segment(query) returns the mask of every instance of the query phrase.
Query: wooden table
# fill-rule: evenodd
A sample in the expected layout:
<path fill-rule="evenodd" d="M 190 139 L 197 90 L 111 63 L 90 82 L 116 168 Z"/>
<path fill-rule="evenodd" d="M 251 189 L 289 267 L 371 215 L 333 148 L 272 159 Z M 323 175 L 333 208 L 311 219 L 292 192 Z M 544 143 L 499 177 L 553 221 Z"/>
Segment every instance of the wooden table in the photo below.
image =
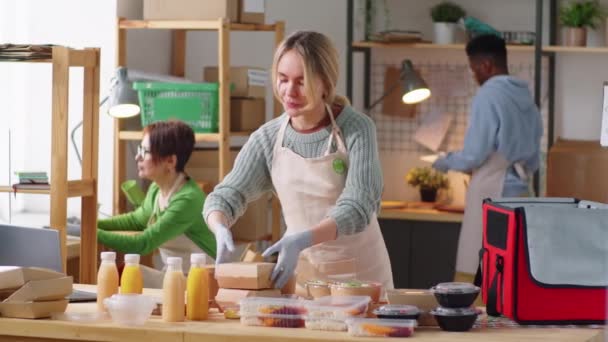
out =
<path fill-rule="evenodd" d="M 441 211 L 433 208 L 433 205 L 429 205 L 419 204 L 422 202 L 409 202 L 387 201 L 383 201 L 382 203 L 380 212 L 378 216 L 379 219 L 395 219 L 419 221 L 448 222 L 461 223 L 463 218 L 463 213 L 455 212 Z"/>
<path fill-rule="evenodd" d="M 108 341 L 117 342 L 121 341 L 168 342 L 216 342 L 241 341 L 256 342 L 313 341 L 367 341 L 371 342 L 390 341 L 399 341 L 393 338 L 372 338 L 352 337 L 344 332 L 328 332 L 303 329 L 272 328 L 243 326 L 237 321 L 224 319 L 220 313 L 211 313 L 210 320 L 201 322 L 165 323 L 157 316 L 153 316 L 144 326 L 138 327 L 119 326 L 108 320 L 96 322 L 83 323 L 45 319 L 46 320 L 32 320 L 5 318 L 0 318 L 0 342 L 67 341 Z M 534 341 L 571 342 L 586 341 L 599 342 L 604 340 L 605 334 L 603 329 L 562 328 L 479 328 L 463 333 L 444 332 L 436 328 L 417 328 L 412 341 L 436 341 L 440 342 L 463 341 Z M 68 305 L 68 313 L 90 313 L 95 311 L 95 303 L 81 303 Z M 158 290 L 146 291 L 150 295 L 159 295 Z M 79 289 L 90 290 L 91 287 L 78 285 Z"/>

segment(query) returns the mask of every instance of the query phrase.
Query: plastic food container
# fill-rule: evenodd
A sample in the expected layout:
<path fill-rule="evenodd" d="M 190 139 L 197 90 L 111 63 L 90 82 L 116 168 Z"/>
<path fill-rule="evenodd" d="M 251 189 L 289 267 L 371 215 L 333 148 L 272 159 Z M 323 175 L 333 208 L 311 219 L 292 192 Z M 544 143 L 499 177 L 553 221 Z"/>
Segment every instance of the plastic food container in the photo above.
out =
<path fill-rule="evenodd" d="M 449 331 L 467 331 L 471 329 L 481 311 L 475 308 L 452 308 L 438 307 L 431 311 L 442 330 Z"/>
<path fill-rule="evenodd" d="M 380 319 L 367 318 L 354 318 L 346 320 L 349 335 L 354 336 L 383 337 L 409 337 L 413 335 L 416 324 L 415 320 Z"/>
<path fill-rule="evenodd" d="M 451 308 L 465 308 L 471 306 L 480 292 L 480 288 L 469 283 L 455 282 L 450 282 L 446 283 L 441 283 L 435 286 L 430 289 L 433 293 L 438 302 L 442 307 Z"/>
<path fill-rule="evenodd" d="M 223 313 L 225 318 L 228 319 L 239 319 L 240 317 L 240 309 L 239 305 L 228 305 L 223 308 Z"/>
<path fill-rule="evenodd" d="M 297 328 L 305 326 L 305 318 L 308 312 L 304 301 L 298 299 L 284 298 L 248 297 L 241 301 L 240 306 L 240 320 L 241 324 L 246 325 L 274 327 L 284 327 Z"/>
<path fill-rule="evenodd" d="M 383 305 L 372 312 L 379 318 L 386 319 L 410 319 L 417 320 L 421 313 L 419 309 L 415 306 L 411 305 Z"/>
<path fill-rule="evenodd" d="M 157 301 L 152 297 L 139 294 L 114 294 L 111 297 L 104 299 L 104 304 L 108 311 L 112 319 L 116 323 L 126 325 L 143 325 L 151 315 L 152 311 L 157 305 Z"/>
<path fill-rule="evenodd" d="M 306 318 L 306 328 L 315 330 L 344 331 L 348 330 L 344 319 L 354 317 L 364 317 L 367 313 L 370 300 L 370 296 L 325 296 L 312 301 L 308 306 L 308 315 Z"/>
<path fill-rule="evenodd" d="M 381 294 L 382 284 L 377 282 L 359 281 L 350 281 L 346 282 L 338 282 L 329 284 L 331 296 L 370 296 L 373 303 L 378 303 Z"/>
<path fill-rule="evenodd" d="M 318 298 L 330 295 L 329 283 L 324 281 L 318 280 L 309 280 L 304 284 L 309 297 Z"/>

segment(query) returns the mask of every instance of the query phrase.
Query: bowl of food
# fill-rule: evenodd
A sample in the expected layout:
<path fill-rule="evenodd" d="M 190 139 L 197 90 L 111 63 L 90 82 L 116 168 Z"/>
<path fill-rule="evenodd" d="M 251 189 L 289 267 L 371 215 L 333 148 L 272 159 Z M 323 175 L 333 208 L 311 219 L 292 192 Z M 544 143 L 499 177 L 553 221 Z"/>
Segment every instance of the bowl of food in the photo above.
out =
<path fill-rule="evenodd" d="M 332 293 L 330 293 L 329 283 L 325 281 L 321 280 L 310 280 L 305 282 L 305 288 L 307 292 L 308 296 L 314 299 L 323 297 L 328 296 Z"/>
<path fill-rule="evenodd" d="M 477 297 L 480 291 L 480 288 L 470 283 L 456 282 L 449 282 L 445 283 L 441 283 L 435 286 L 430 289 L 440 305 L 440 306 L 448 308 L 465 308 L 471 306 Z"/>
<path fill-rule="evenodd" d="M 478 316 L 481 312 L 481 310 L 472 307 L 464 308 L 454 308 L 438 307 L 431 311 L 441 329 L 447 331 L 467 331 L 472 328 Z"/>
<path fill-rule="evenodd" d="M 373 304 L 379 302 L 382 287 L 381 283 L 369 281 L 361 281 L 353 280 L 355 281 L 341 282 L 337 282 L 329 284 L 330 292 L 331 296 L 369 296 Z"/>

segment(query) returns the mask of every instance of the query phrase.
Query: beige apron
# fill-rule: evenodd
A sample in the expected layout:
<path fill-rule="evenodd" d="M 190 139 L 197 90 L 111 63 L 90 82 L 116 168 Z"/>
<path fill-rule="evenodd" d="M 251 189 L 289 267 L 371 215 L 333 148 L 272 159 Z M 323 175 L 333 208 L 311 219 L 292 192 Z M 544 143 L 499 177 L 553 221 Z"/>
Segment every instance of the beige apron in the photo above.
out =
<path fill-rule="evenodd" d="M 283 139 L 290 117 L 285 117 L 278 133 L 274 148 L 271 176 L 274 187 L 280 200 L 283 214 L 287 227 L 286 235 L 308 230 L 323 220 L 335 205 L 345 186 L 348 164 L 348 154 L 339 129 L 335 122 L 330 108 L 325 106 L 331 118 L 332 128 L 325 155 L 315 158 L 305 158 L 283 146 Z M 371 280 L 381 282 L 385 289 L 393 289 L 393 282 L 389 257 L 375 213 L 369 224 L 362 232 L 351 235 L 341 235 L 335 240 L 322 243 L 306 249 L 300 254 L 296 271 L 296 294 L 305 295 L 304 283 L 310 279 L 334 280 L 338 279 L 351 280 Z M 330 152 L 335 139 L 336 152 Z"/>
<path fill-rule="evenodd" d="M 471 274 L 475 274 L 479 263 L 479 251 L 482 246 L 482 203 L 485 198 L 492 198 L 501 197 L 507 168 L 511 165 L 501 154 L 494 152 L 480 168 L 474 170 L 467 190 L 465 210 L 459 239 L 456 268 L 456 272 Z"/>

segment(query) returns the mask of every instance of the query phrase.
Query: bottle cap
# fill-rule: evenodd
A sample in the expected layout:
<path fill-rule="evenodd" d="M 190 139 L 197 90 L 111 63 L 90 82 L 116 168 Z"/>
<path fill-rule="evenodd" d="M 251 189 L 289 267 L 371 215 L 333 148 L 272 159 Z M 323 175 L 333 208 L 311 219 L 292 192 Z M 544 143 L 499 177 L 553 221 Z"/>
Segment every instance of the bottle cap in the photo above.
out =
<path fill-rule="evenodd" d="M 190 259 L 190 263 L 193 264 L 206 264 L 207 256 L 206 254 L 202 253 L 192 253 Z"/>
<path fill-rule="evenodd" d="M 108 261 L 115 262 L 116 258 L 116 253 L 114 252 L 101 252 L 100 256 L 102 261 Z"/>
<path fill-rule="evenodd" d="M 124 257 L 124 259 L 125 263 L 138 264 L 139 264 L 140 260 L 140 255 L 138 254 L 126 254 Z"/>
<path fill-rule="evenodd" d="M 180 257 L 168 257 L 167 260 L 167 265 L 170 266 L 176 266 L 181 267 L 182 263 L 182 258 Z"/>

